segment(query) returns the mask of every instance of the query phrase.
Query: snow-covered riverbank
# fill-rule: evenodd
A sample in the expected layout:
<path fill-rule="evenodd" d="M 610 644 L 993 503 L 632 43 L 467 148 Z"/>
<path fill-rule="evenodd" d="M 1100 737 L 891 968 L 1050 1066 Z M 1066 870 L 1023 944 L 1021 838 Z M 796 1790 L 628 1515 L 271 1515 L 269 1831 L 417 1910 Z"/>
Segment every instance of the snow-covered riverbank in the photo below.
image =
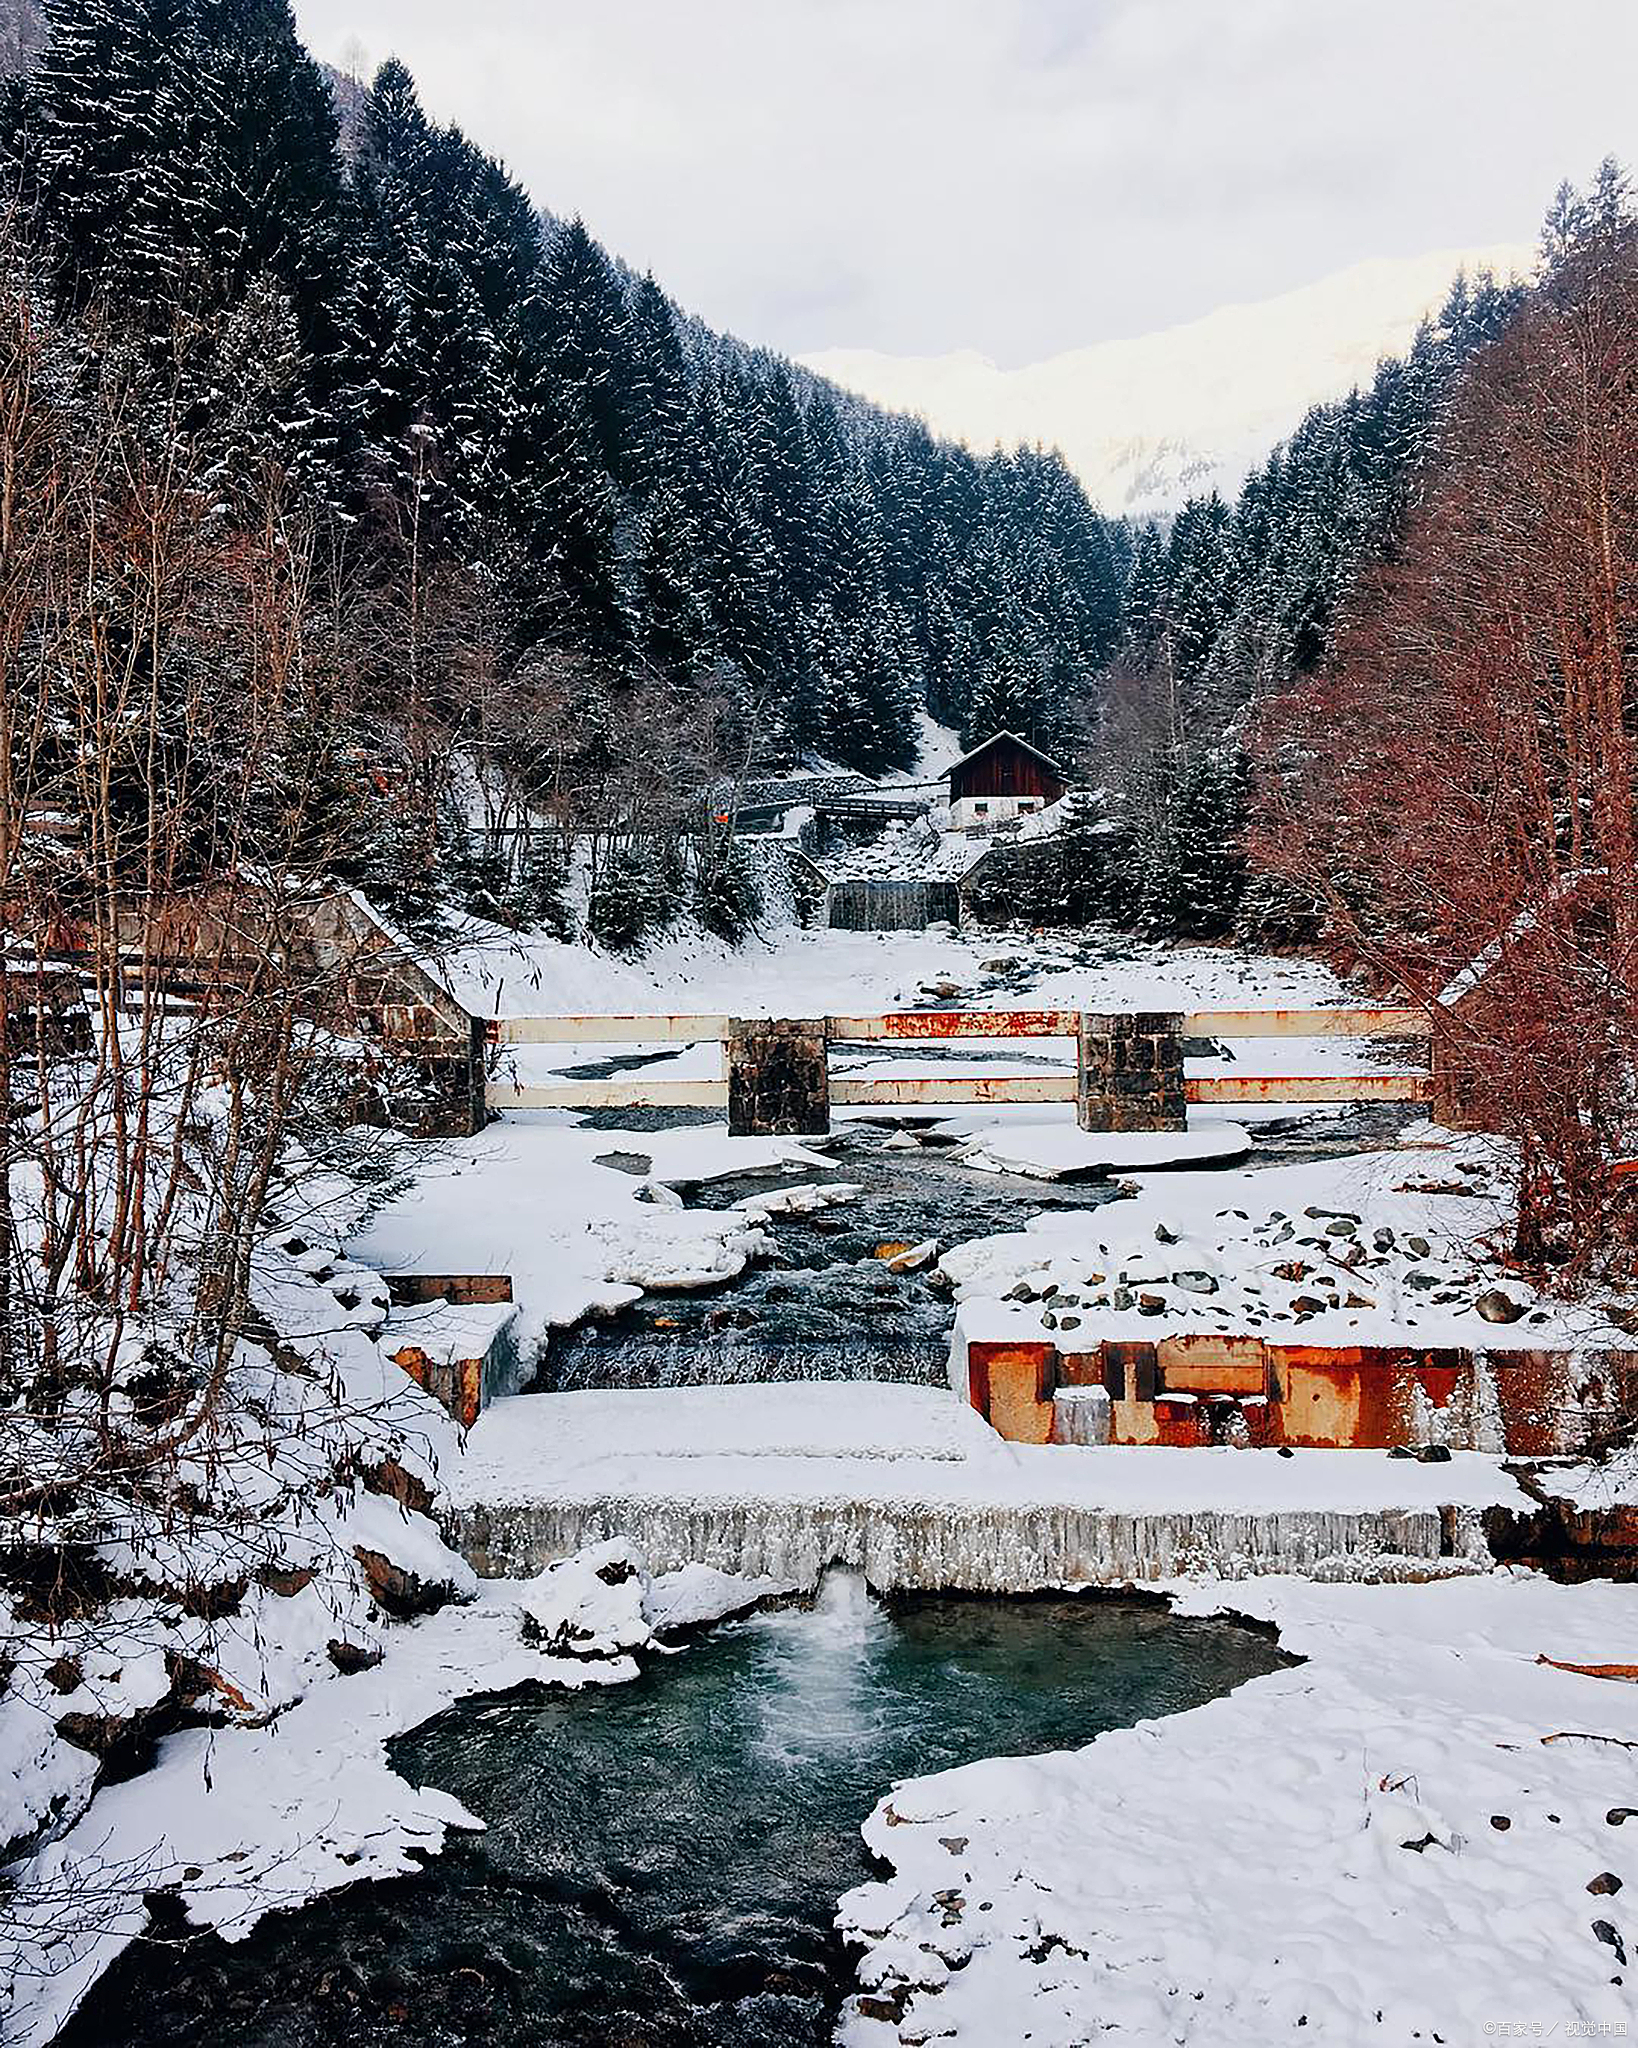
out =
<path fill-rule="evenodd" d="M 1307 2015 L 1310 2038 L 1400 2040 L 1450 2017 L 1422 1971 L 1397 2005 L 1340 1927 L 1349 1910 L 1379 1943 L 1425 1957 L 1411 1908 L 1430 1884 L 1472 1989 L 1488 1952 L 1534 1955 L 1521 1869 L 1471 1852 L 1474 1802 L 1535 1830 L 1564 1826 L 1629 1758 L 1606 1741 L 1541 1745 L 1532 1714 L 1581 1737 L 1617 1735 L 1616 1685 L 1527 1666 L 1535 1647 L 1570 1662 L 1638 1660 L 1614 1595 L 1490 1571 L 1478 1524 L 1486 1508 L 1531 1505 L 1498 1458 L 1461 1453 L 1434 1465 L 1372 1453 L 1011 1446 L 948 1389 L 854 1381 L 509 1396 L 463 1438 L 383 1354 L 384 1272 L 509 1275 L 525 1366 L 552 1330 L 659 1290 L 722 1287 L 768 1251 L 786 1208 L 849 1199 L 820 1145 L 728 1138 L 719 1124 L 589 1129 L 563 1112 L 532 1112 L 424 1151 L 394 1148 L 395 1182 L 342 1248 L 314 1229 L 269 1240 L 264 1305 L 298 1389 L 319 1374 L 291 1443 L 326 1445 L 320 1502 L 237 1609 L 91 1672 L 102 1704 L 142 1712 L 141 1688 L 178 1646 L 207 1672 L 211 1728 L 176 1726 L 145 1771 L 90 1795 L 97 1761 L 62 1738 L 45 1658 L 8 1758 L 54 1836 L 15 1872 L 11 2038 L 43 2044 L 106 1962 L 149 1924 L 144 1895 L 160 1893 L 233 1938 L 271 1909 L 410 1867 L 471 1815 L 393 1772 L 384 1745 L 462 1695 L 536 1680 L 577 1686 L 629 1677 L 660 1634 L 853 1565 L 879 1589 L 1166 1585 L 1194 1612 L 1224 1607 L 1270 1622 L 1308 1663 L 1208 1708 L 1033 1765 L 999 1763 L 893 1790 L 869 1834 L 898 1875 L 849 1898 L 845 1922 L 868 1947 L 850 2041 L 1068 2042 L 1113 2023 L 1136 2042 L 1251 2040 Z M 1420 1314 L 1424 1341 L 1476 1343 L 1491 1329 L 1467 1280 L 1491 1203 L 1457 1191 L 1467 1153 L 1423 1145 L 1347 1162 L 1145 1180 L 1143 1156 L 1105 1162 L 1140 1179 L 1135 1197 L 945 1249 L 943 1270 L 960 1296 L 958 1333 L 1061 1339 L 1070 1292 L 1095 1296 L 1094 1251 L 1165 1252 L 1167 1327 L 1294 1316 L 1308 1335 L 1354 1342 Z M 614 966 L 581 955 L 577 981 L 555 986 L 549 946 L 518 981 L 481 946 L 460 969 L 500 1007 L 809 1012 L 926 1001 L 1097 1007 L 1336 1002 L 1346 992 L 1308 965 L 1070 941 L 793 932 L 767 953 Z M 1083 1164 L 1070 1110 L 973 1110 L 921 1134 L 960 1172 Z M 1569 1863 L 1549 1844 L 1555 1991 L 1573 2016 L 1604 2017 L 1579 1928 L 1566 1907 Z M 1102 1332 L 1157 1334 L 1134 1297 L 1095 1305 Z M 772 1192 L 695 1209 L 687 1190 L 747 1174 Z M 1312 1932 L 1288 1942 L 1307 1862 L 1322 1874 Z M 1376 1060 L 1372 1047 L 1281 1048 L 1281 1064 Z M 1200 1117 L 1190 1144 L 1233 1153 L 1257 1142 Z M 1525 1309 L 1529 1341 L 1572 1343 L 1584 1330 Z M 1262 1855 L 1277 1874 L 1241 1897 L 1225 1873 Z M 1628 1940 L 1616 1893 L 1595 1894 L 1586 1910 Z M 246 1414 L 279 1377 L 246 1360 Z M 1365 1306 L 1346 1298 L 1387 1275 L 1396 1293 Z M 1356 1240 L 1307 1208 L 1356 1214 Z M 596 1047 L 542 1049 L 542 1057 L 582 1064 Z M 1293 1243 L 1259 1234 L 1279 1207 Z M 1576 1819 L 1576 1857 L 1602 1837 Z M 1286 1979 L 1312 1989 L 1300 2013 Z"/>
<path fill-rule="evenodd" d="M 1266 1168 L 1240 1177 L 1200 1171 L 1140 1180 L 1132 1199 L 1094 1215 L 1043 1212 L 1020 1230 L 956 1246 L 942 1260 L 959 1299 L 958 1336 L 992 1341 L 1141 1339 L 1195 1333 L 1284 1335 L 1312 1345 L 1530 1346 L 1548 1350 L 1624 1344 L 1630 1340 L 1599 1297 L 1574 1303 L 1537 1294 L 1507 1266 L 1509 1162 L 1496 1144 L 1423 1125 L 1408 1128 L 1393 1148 Z"/>
<path fill-rule="evenodd" d="M 1282 1578 L 1182 1590 L 1184 1612 L 1234 1612 L 1277 1626 L 1282 1646 L 1306 1661 L 1180 1716 L 1105 1735 L 1085 1750 L 987 1763 L 896 1786 L 866 1825 L 868 1843 L 893 1873 L 843 1901 L 841 1927 L 865 1951 L 841 2038 L 848 2048 L 939 2042 L 958 2048 L 1078 2048 L 1095 2035 L 1143 2047 L 1266 2048 L 1268 2043 L 1409 2044 L 1622 2037 L 1638 2022 L 1633 1972 L 1638 1687 L 1558 1667 L 1638 1662 L 1638 1623 L 1630 1590 L 1606 1584 L 1566 1587 L 1507 1572 L 1428 1586 L 1320 1586 Z"/>

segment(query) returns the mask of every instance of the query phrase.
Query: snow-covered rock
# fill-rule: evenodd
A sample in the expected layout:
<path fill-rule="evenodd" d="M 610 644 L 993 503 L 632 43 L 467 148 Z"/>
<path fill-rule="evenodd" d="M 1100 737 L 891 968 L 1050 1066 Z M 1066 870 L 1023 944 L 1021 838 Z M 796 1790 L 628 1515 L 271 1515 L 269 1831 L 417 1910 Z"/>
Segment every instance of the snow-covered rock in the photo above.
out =
<path fill-rule="evenodd" d="M 863 1191 L 862 1183 L 838 1182 L 793 1185 L 742 1199 L 733 1206 L 742 1217 L 759 1222 L 773 1218 L 814 1214 L 855 1200 Z"/>
<path fill-rule="evenodd" d="M 736 1614 L 763 1602 L 788 1596 L 803 1590 L 794 1583 L 768 1576 L 751 1578 L 693 1562 L 652 1580 L 645 1595 L 645 1614 L 656 1636 L 699 1627 Z"/>
<path fill-rule="evenodd" d="M 651 1641 L 653 1630 L 646 1613 L 647 1573 L 640 1555 L 627 1543 L 616 1540 L 595 1545 L 572 1557 L 550 1565 L 526 1583 L 518 1602 L 524 1636 L 549 1656 L 594 1659 L 624 1657 Z"/>

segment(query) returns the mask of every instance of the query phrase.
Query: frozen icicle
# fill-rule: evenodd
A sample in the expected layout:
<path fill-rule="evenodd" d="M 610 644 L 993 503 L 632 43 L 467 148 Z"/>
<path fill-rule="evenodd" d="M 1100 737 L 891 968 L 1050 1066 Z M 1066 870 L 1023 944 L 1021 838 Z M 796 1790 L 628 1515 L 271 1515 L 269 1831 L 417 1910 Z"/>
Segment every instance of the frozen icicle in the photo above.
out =
<path fill-rule="evenodd" d="M 1112 1409 L 1109 1394 L 1103 1386 L 1060 1387 L 1054 1395 L 1053 1441 L 1066 1445 L 1097 1446 L 1107 1445 L 1111 1441 Z"/>
<path fill-rule="evenodd" d="M 522 1576 L 578 1551 L 620 1536 L 640 1548 L 655 1574 L 702 1562 L 718 1570 L 813 1588 L 832 1565 L 850 1566 L 878 1589 L 1021 1592 L 1062 1585 L 1140 1583 L 1200 1573 L 1235 1578 L 1271 1573 L 1386 1580 L 1468 1567 L 1466 1549 L 1450 1560 L 1440 1509 L 1130 1512 L 1054 1504 L 958 1505 L 897 1500 L 769 1502 L 598 1498 L 464 1507 L 457 1516 L 457 1540 L 481 1572 Z"/>

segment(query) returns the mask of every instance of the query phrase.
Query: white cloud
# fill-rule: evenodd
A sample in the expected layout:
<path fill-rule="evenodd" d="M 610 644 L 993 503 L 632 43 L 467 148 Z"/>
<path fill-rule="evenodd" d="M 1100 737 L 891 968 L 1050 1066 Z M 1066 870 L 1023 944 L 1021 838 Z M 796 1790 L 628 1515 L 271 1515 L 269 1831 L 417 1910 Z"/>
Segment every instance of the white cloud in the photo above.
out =
<path fill-rule="evenodd" d="M 1560 177 L 1585 178 L 1605 151 L 1638 157 L 1638 7 L 1624 0 L 1178 0 L 467 0 L 295 0 L 299 25 L 318 54 L 336 62 L 350 38 L 410 63 L 430 108 L 503 157 L 543 205 L 583 213 L 599 236 L 713 322 L 793 351 L 843 346 L 923 353 L 971 345 L 1009 364 L 1188 318 L 1229 300 L 1269 296 L 1365 258 L 1529 237 Z"/>

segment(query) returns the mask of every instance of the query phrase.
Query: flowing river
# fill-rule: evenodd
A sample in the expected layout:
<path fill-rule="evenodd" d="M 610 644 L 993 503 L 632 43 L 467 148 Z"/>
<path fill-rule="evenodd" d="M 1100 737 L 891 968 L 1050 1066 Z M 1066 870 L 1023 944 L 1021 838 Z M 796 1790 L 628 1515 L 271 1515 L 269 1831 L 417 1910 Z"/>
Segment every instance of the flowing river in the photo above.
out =
<path fill-rule="evenodd" d="M 268 1920 L 236 1947 L 211 1937 L 133 1950 L 103 1981 L 59 2042 L 68 2048 L 442 2048 L 813 2048 L 829 2039 L 849 1969 L 830 1926 L 837 1896 L 870 1874 L 858 1827 L 896 1780 L 989 1756 L 1082 1745 L 1101 1731 L 1200 1704 L 1283 1661 L 1268 1640 L 1229 1623 L 1176 1618 L 1158 1604 L 1090 1597 L 877 1601 L 854 1574 L 831 1572 L 814 1607 L 764 1613 L 722 1626 L 627 1686 L 571 1694 L 537 1687 L 464 1701 L 395 1745 L 395 1766 L 414 1781 L 445 1787 L 490 1823 L 485 1834 L 456 1836 L 420 1877 L 357 1889 Z"/>
<path fill-rule="evenodd" d="M 542 1391 L 778 1380 L 873 1379 L 935 1384 L 944 1381 L 952 1309 L 929 1263 L 914 1271 L 894 1271 L 884 1255 L 929 1242 L 945 1247 L 997 1231 L 1016 1230 L 1044 1209 L 1093 1208 L 1117 1198 L 1113 1181 L 1061 1185 L 972 1171 L 940 1147 L 881 1126 L 843 1125 L 826 1144 L 827 1167 L 720 1180 L 687 1191 L 691 1206 L 720 1209 L 778 1188 L 846 1182 L 859 1192 L 835 1208 L 771 1220 L 772 1254 L 725 1289 L 694 1294 L 654 1293 L 622 1312 L 553 1337 L 536 1383 Z"/>
<path fill-rule="evenodd" d="M 772 1252 L 731 1283 L 715 1291 L 653 1293 L 624 1310 L 554 1334 L 533 1385 L 543 1391 L 787 1380 L 866 1379 L 941 1384 L 945 1378 L 952 1307 L 931 1253 L 913 1270 L 894 1269 L 892 1254 L 925 1244 L 945 1250 L 994 1233 L 1018 1231 L 1046 1210 L 1095 1209 L 1122 1197 L 1120 1175 L 1049 1182 L 965 1165 L 956 1141 L 907 1118 L 908 1129 L 870 1120 L 842 1123 L 824 1144 L 827 1166 L 721 1179 L 685 1190 L 690 1206 L 719 1209 L 785 1187 L 845 1182 L 859 1191 L 834 1208 L 771 1219 Z M 1352 1152 L 1387 1140 L 1409 1113 L 1400 1106 L 1369 1106 L 1342 1114 L 1308 1115 L 1260 1125 L 1254 1164 L 1225 1172 L 1226 1183 L 1261 1166 Z M 618 1135 L 609 1155 L 638 1176 L 648 1168 L 639 1111 L 589 1117 Z M 655 1123 L 678 1121 L 678 1112 L 655 1112 Z"/>

